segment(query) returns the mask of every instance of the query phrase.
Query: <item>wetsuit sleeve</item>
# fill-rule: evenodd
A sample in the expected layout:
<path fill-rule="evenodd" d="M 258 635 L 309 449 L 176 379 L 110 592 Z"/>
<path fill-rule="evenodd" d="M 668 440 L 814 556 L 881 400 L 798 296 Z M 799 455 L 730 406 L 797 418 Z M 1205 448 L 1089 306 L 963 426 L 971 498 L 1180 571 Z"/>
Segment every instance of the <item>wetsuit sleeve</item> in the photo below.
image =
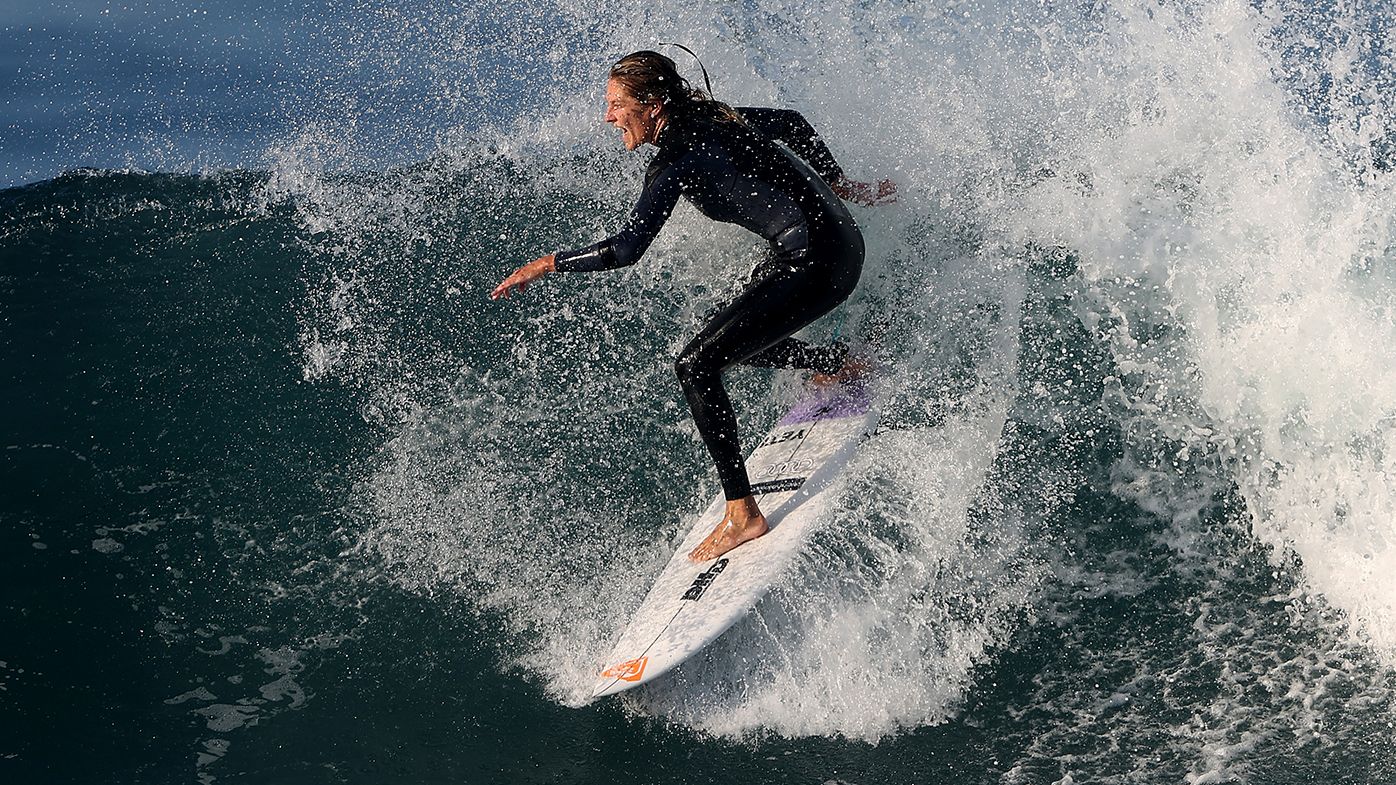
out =
<path fill-rule="evenodd" d="M 615 235 L 585 248 L 557 253 L 555 257 L 555 269 L 560 272 L 586 272 L 613 269 L 635 264 L 649 246 L 671 213 L 681 193 L 680 178 L 676 166 L 669 166 L 648 182 L 624 227 Z"/>
<path fill-rule="evenodd" d="M 804 160 L 808 162 L 826 183 L 832 185 L 844 179 L 843 172 L 825 143 L 812 126 L 800 113 L 794 110 L 750 107 L 736 109 L 753 129 L 783 143 Z"/>

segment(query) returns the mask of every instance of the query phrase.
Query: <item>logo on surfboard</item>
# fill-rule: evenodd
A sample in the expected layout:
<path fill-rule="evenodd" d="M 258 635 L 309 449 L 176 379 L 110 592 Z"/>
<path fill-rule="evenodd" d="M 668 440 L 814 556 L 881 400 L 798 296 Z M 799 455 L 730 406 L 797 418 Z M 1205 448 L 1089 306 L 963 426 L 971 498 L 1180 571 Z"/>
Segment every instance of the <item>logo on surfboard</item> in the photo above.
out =
<path fill-rule="evenodd" d="M 635 682 L 641 679 L 648 661 L 648 657 L 639 657 L 613 666 L 604 670 L 601 675 L 606 678 L 612 678 L 630 682 Z"/>
<path fill-rule="evenodd" d="M 722 558 L 696 577 L 693 583 L 683 595 L 681 599 L 694 601 L 699 600 L 708 587 L 725 568 L 728 563 L 728 559 Z"/>
<path fill-rule="evenodd" d="M 807 478 L 801 477 L 788 478 L 756 483 L 750 486 L 752 494 L 759 495 L 797 490 L 802 487 Z"/>
<path fill-rule="evenodd" d="M 803 440 L 806 436 L 808 428 L 799 428 L 771 434 L 759 444 L 757 446 L 758 449 L 795 440 Z"/>

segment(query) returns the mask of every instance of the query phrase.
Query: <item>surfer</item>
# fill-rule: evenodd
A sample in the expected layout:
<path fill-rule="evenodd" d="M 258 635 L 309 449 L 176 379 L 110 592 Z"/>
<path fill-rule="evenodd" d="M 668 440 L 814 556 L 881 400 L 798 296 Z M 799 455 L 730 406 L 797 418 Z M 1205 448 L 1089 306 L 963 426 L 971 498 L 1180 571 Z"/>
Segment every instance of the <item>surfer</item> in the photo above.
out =
<path fill-rule="evenodd" d="M 640 199 L 620 233 L 587 247 L 543 256 L 516 269 L 491 292 L 497 300 L 551 272 L 590 272 L 617 268 L 637 263 L 683 195 L 710 219 L 741 225 L 769 241 L 770 252 L 735 299 L 717 311 L 677 357 L 676 372 L 702 438 L 715 463 L 726 500 L 725 517 L 689 555 L 695 562 L 712 559 L 767 532 L 767 523 L 753 495 L 740 448 L 738 425 L 720 374 L 734 364 L 812 370 L 831 377 L 848 372 L 848 348 L 840 343 L 816 347 L 791 336 L 847 299 L 858 282 L 865 254 L 862 235 L 839 197 L 871 205 L 891 200 L 894 190 L 890 181 L 874 186 L 849 180 L 810 124 L 796 111 L 759 108 L 735 109 L 690 86 L 667 55 L 644 50 L 623 57 L 611 68 L 607 88 L 605 121 L 617 127 L 629 152 L 649 143 L 660 149 L 647 171 Z M 778 140 L 800 157 L 793 156 L 772 140 Z"/>

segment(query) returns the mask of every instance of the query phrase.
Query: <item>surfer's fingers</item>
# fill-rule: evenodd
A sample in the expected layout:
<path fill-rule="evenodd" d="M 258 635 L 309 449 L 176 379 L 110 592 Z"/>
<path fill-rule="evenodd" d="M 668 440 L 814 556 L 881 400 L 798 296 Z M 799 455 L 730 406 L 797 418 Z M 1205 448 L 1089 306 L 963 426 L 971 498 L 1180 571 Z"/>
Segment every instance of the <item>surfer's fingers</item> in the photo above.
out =
<path fill-rule="evenodd" d="M 542 277 L 552 269 L 554 256 L 550 255 L 520 266 L 500 283 L 491 294 L 491 299 L 498 299 L 502 297 L 507 297 L 510 292 L 516 289 L 521 292 L 525 290 L 528 284 Z"/>
<path fill-rule="evenodd" d="M 517 269 L 499 283 L 491 293 L 491 299 L 507 298 L 511 290 L 516 287 L 522 289 L 524 281 L 522 280 L 526 265 Z"/>
<path fill-rule="evenodd" d="M 879 205 L 891 204 L 896 202 L 898 198 L 897 187 L 895 182 L 889 179 L 883 179 L 878 184 L 877 194 L 874 198 L 873 203 Z"/>

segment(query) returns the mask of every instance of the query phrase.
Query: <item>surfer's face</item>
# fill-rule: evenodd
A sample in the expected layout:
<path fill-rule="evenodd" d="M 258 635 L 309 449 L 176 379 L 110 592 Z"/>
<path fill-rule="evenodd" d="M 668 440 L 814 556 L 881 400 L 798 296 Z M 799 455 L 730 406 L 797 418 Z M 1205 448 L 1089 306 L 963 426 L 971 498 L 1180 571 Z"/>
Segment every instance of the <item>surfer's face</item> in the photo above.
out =
<path fill-rule="evenodd" d="M 661 106 L 655 103 L 642 103 L 633 96 L 624 85 L 613 79 L 608 81 L 606 96 L 607 107 L 605 117 L 606 122 L 615 126 L 621 130 L 623 142 L 627 150 L 634 150 L 642 144 L 654 142 L 663 112 Z"/>

